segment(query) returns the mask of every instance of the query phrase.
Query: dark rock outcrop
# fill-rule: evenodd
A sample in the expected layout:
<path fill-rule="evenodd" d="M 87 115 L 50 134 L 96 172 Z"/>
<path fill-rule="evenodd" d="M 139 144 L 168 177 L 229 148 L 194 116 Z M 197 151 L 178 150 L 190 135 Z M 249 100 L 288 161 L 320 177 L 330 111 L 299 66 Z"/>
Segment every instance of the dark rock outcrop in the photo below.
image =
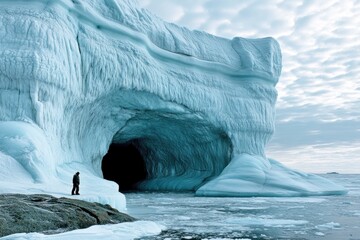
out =
<path fill-rule="evenodd" d="M 134 221 L 134 218 L 118 211 L 110 206 L 97 203 L 92 203 L 74 199 L 64 198 L 56 198 L 50 195 L 36 194 L 32 195 L 14 194 L 4 194 L 0 196 L 0 237 L 11 234 L 22 232 L 41 232 L 49 234 L 62 232 L 76 229 L 85 228 L 97 224 L 108 224 Z"/>

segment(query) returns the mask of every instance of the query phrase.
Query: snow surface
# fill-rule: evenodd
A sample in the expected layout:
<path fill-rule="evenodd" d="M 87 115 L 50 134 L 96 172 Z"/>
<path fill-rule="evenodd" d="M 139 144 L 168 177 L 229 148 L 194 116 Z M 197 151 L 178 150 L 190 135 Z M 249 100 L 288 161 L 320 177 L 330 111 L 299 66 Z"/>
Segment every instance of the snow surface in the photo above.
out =
<path fill-rule="evenodd" d="M 71 240 L 78 239 L 97 240 L 101 239 L 112 240 L 130 240 L 141 237 L 156 235 L 165 229 L 164 226 L 148 221 L 135 221 L 137 222 L 122 223 L 118 224 L 102 225 L 95 225 L 88 228 L 75 230 L 58 234 L 51 235 L 47 235 L 39 233 L 22 233 L 14 234 L 1 238 L 0 239 L 5 240 Z"/>
<path fill-rule="evenodd" d="M 255 39 L 235 38 L 231 40 L 213 36 L 203 32 L 189 30 L 164 22 L 137 6 L 133 1 L 97 0 L 17 1 L 1 0 L 0 8 L 0 193 L 16 192 L 21 193 L 47 193 L 57 196 L 69 196 L 72 175 L 77 171 L 81 172 L 80 199 L 110 204 L 120 210 L 126 209 L 125 196 L 117 191 L 117 184 L 103 179 L 101 163 L 111 143 L 125 143 L 137 139 L 137 147 L 145 160 L 148 178 L 138 186 L 146 190 L 191 190 L 202 196 L 296 196 L 342 194 L 346 192 L 343 187 L 317 176 L 291 170 L 265 155 L 265 146 L 274 132 L 275 105 L 277 94 L 275 87 L 281 73 L 281 52 L 278 44 L 273 38 Z"/>

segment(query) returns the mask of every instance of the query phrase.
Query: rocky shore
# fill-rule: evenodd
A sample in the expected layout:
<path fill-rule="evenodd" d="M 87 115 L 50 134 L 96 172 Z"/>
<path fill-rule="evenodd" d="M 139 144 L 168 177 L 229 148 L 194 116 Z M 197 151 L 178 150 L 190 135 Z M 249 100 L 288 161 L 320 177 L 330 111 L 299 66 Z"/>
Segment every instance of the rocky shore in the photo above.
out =
<path fill-rule="evenodd" d="M 25 232 L 41 232 L 47 234 L 51 234 L 89 227 L 98 224 L 114 224 L 124 222 L 130 222 L 136 219 L 126 214 L 122 213 L 108 205 L 86 202 L 81 200 L 65 198 L 56 198 L 50 195 L 38 194 L 31 195 L 17 194 L 0 194 L 0 237 L 16 233 Z"/>

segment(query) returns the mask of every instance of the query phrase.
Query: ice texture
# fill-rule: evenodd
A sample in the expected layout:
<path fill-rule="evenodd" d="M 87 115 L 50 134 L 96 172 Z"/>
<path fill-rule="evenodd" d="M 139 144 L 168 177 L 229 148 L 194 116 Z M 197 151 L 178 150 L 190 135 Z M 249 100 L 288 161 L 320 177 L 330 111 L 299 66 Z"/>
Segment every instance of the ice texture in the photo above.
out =
<path fill-rule="evenodd" d="M 108 203 L 120 209 L 125 208 L 125 197 L 117 191 L 117 184 L 104 179 L 101 167 L 103 157 L 112 143 L 135 142 L 146 164 L 147 178 L 137 186 L 142 190 L 194 190 L 198 195 L 211 196 L 291 196 L 341 194 L 347 192 L 341 186 L 314 175 L 294 171 L 267 157 L 264 150 L 274 130 L 275 105 L 277 94 L 275 87 L 281 72 L 281 53 L 279 45 L 273 38 L 247 39 L 236 37 L 231 40 L 213 36 L 204 32 L 194 31 L 165 22 L 128 0 L 105 0 L 9 1 L 1 0 L 0 5 L 0 160 L 1 192 L 43 192 L 60 195 L 70 193 L 72 173 L 81 171 L 83 199 Z"/>

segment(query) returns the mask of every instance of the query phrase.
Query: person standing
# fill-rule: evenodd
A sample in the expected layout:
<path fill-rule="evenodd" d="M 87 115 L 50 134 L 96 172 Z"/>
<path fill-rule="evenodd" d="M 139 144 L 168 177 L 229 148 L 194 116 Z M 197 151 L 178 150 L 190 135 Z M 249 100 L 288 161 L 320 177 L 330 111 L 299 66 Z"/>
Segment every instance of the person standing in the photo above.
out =
<path fill-rule="evenodd" d="M 73 180 L 73 186 L 71 194 L 73 195 L 77 194 L 75 195 L 80 195 L 79 193 L 80 177 L 79 178 L 80 173 L 78 172 L 77 171 L 75 175 L 74 173 Z"/>

